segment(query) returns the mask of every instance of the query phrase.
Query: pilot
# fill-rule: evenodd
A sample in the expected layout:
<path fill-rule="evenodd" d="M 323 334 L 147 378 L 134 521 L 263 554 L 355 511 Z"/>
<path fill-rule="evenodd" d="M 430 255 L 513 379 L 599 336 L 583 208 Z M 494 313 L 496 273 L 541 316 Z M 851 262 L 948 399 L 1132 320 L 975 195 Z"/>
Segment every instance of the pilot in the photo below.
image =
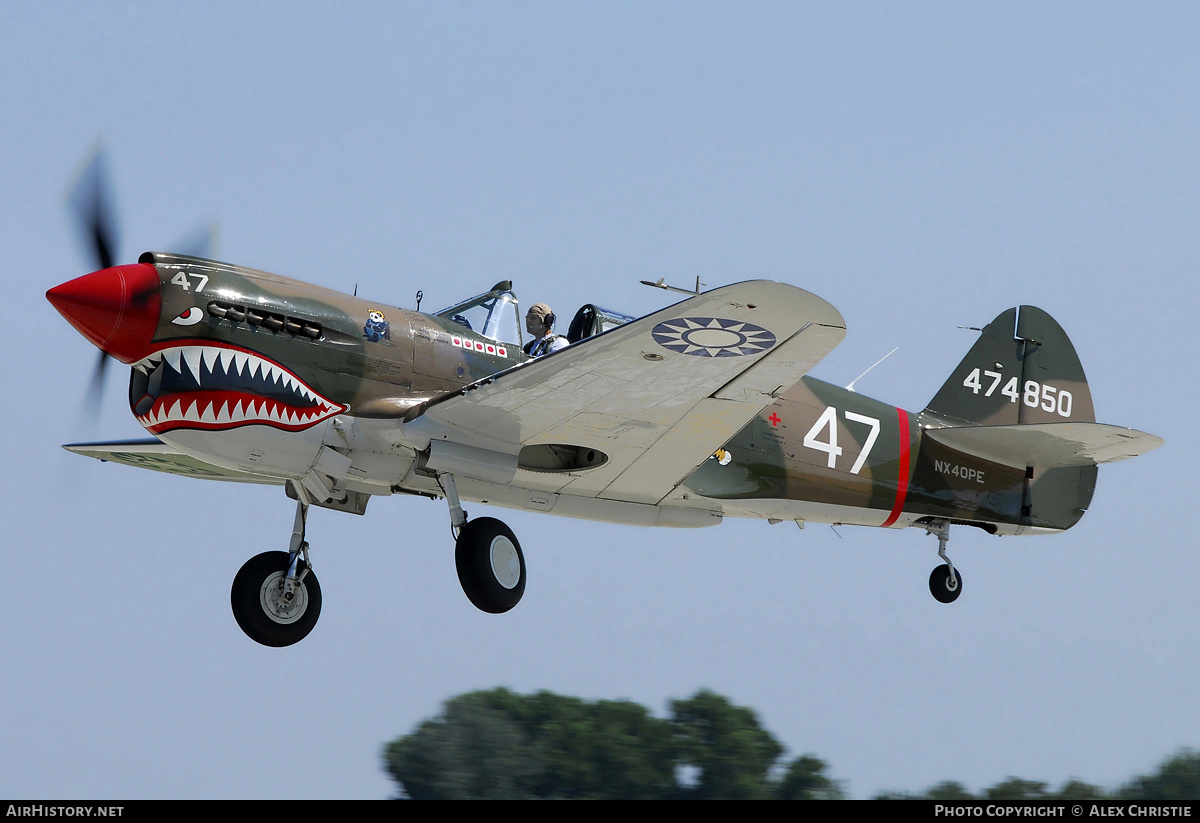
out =
<path fill-rule="evenodd" d="M 570 343 L 566 338 L 552 333 L 556 317 L 550 307 L 543 303 L 535 303 L 528 311 L 526 317 L 526 329 L 533 336 L 533 340 L 523 348 L 525 353 L 533 357 L 537 357 L 554 352 L 566 347 Z"/>

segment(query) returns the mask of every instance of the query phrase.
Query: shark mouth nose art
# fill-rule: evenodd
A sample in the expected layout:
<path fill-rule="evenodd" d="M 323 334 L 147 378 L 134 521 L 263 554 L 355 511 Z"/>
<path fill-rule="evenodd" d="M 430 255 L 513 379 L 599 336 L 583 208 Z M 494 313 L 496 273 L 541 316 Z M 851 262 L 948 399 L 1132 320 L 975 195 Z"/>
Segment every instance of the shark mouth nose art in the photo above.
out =
<path fill-rule="evenodd" d="M 206 341 L 194 341 L 186 344 L 172 343 L 133 364 L 130 385 L 130 406 L 138 421 L 151 432 L 157 434 L 176 429 L 224 430 L 249 425 L 265 425 L 288 431 L 301 431 L 349 408 L 325 398 L 289 370 L 268 358 L 234 346 Z"/>

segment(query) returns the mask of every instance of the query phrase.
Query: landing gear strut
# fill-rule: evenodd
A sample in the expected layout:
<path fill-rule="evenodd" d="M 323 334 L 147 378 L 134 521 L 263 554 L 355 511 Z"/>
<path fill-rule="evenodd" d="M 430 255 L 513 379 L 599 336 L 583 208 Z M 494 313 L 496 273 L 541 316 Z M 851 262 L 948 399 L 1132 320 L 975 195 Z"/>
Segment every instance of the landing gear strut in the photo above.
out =
<path fill-rule="evenodd" d="M 304 539 L 308 505 L 303 488 L 295 484 L 298 499 L 295 523 L 289 552 L 275 551 L 262 553 L 252 558 L 243 565 L 234 579 L 231 592 L 231 605 L 237 623 L 246 635 L 259 644 L 275 647 L 287 646 L 299 642 L 313 629 L 319 616 L 322 602 L 320 586 L 310 567 L 308 553 L 309 545 Z"/>
<path fill-rule="evenodd" d="M 942 603 L 950 603 L 955 601 L 961 593 L 963 583 L 961 573 L 954 568 L 946 553 L 946 548 L 949 538 L 950 523 L 945 520 L 936 520 L 925 527 L 928 534 L 936 534 L 939 542 L 938 554 L 946 564 L 934 569 L 930 576 L 929 582 L 930 590 L 934 598 Z"/>
<path fill-rule="evenodd" d="M 439 479 L 451 512 L 452 528 L 456 537 L 455 560 L 460 583 L 468 599 L 482 611 L 495 614 L 506 612 L 515 607 L 523 595 L 526 583 L 526 568 L 519 542 L 510 528 L 501 521 L 486 516 L 469 521 L 461 506 L 452 474 L 440 474 Z"/>

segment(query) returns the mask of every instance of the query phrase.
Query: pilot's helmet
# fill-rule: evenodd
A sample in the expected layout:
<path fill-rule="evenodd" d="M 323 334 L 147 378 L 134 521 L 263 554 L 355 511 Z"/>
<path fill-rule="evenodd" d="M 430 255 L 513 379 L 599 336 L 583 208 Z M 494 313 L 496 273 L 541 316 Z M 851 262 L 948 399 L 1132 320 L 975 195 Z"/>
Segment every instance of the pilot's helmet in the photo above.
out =
<path fill-rule="evenodd" d="M 546 329 L 554 325 L 555 317 L 551 307 L 543 303 L 535 303 L 528 311 L 526 317 L 526 327 L 530 334 L 539 335 Z"/>

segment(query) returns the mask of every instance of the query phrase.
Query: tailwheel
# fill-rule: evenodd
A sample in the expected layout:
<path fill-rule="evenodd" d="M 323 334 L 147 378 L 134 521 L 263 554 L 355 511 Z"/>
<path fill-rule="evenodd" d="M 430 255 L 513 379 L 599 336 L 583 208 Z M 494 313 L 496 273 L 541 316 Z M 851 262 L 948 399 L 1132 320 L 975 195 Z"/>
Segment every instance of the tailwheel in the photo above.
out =
<path fill-rule="evenodd" d="M 239 626 L 250 639 L 265 646 L 278 647 L 288 646 L 303 640 L 316 624 L 321 608 L 321 590 L 315 575 L 298 553 L 271 551 L 254 556 L 242 566 L 234 580 L 231 592 L 232 610 Z"/>
<path fill-rule="evenodd" d="M 941 603 L 950 603 L 955 601 L 961 593 L 962 585 L 961 573 L 956 569 L 946 553 L 946 548 L 949 539 L 950 525 L 949 520 L 935 519 L 923 525 L 927 533 L 936 535 L 939 541 L 938 554 L 945 564 L 934 569 L 930 576 L 929 585 L 933 597 Z"/>
<path fill-rule="evenodd" d="M 961 593 L 962 587 L 962 579 L 961 572 L 948 565 L 942 565 L 935 568 L 930 576 L 929 583 L 930 590 L 934 598 L 942 603 L 950 603 L 955 601 Z"/>
<path fill-rule="evenodd" d="M 520 601 L 526 586 L 526 571 L 522 551 L 515 535 L 503 522 L 493 518 L 481 517 L 463 524 L 457 538 L 455 557 L 459 580 L 468 599 L 480 610 L 496 614 L 509 611 Z"/>

